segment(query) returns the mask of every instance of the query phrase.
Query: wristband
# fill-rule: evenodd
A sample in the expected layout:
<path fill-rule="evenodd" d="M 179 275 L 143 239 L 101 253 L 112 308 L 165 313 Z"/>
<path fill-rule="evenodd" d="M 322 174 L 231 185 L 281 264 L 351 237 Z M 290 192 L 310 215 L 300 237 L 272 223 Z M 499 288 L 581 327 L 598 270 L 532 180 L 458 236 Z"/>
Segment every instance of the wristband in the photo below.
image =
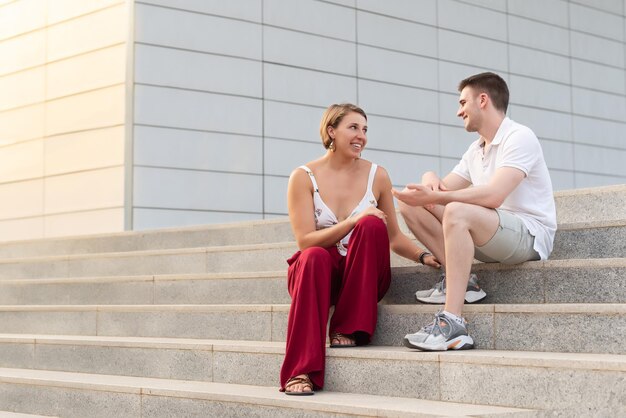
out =
<path fill-rule="evenodd" d="M 420 263 L 423 265 L 424 265 L 424 257 L 432 255 L 431 253 L 427 251 L 423 251 L 419 256 L 418 258 Z"/>

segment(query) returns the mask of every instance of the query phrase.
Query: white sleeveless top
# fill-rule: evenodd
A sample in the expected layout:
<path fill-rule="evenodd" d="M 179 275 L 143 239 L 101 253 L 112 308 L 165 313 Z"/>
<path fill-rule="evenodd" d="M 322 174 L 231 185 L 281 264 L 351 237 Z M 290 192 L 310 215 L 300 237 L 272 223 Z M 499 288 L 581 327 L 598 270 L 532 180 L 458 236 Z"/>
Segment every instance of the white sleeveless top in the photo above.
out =
<path fill-rule="evenodd" d="M 329 207 L 325 204 L 320 195 L 316 181 L 312 171 L 305 165 L 298 167 L 308 172 L 314 188 L 314 214 L 316 226 L 316 230 L 323 229 L 334 225 L 338 223 L 338 219 Z M 362 199 L 353 210 L 348 217 L 354 216 L 371 206 L 377 207 L 377 202 L 372 191 L 372 186 L 377 168 L 376 164 L 372 163 L 368 178 L 367 189 Z M 347 247 L 352 230 L 347 235 L 340 240 L 336 245 L 339 253 L 344 256 L 347 254 Z"/>

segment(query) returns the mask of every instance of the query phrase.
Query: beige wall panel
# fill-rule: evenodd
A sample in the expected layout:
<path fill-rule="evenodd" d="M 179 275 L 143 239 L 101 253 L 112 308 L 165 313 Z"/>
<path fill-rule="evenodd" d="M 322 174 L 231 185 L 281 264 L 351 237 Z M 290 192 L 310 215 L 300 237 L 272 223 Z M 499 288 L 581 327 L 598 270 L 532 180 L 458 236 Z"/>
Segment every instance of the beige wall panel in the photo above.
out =
<path fill-rule="evenodd" d="M 128 28 L 127 15 L 125 4 L 110 8 L 56 25 L 49 27 L 48 32 L 48 61 L 53 61 L 125 42 Z"/>
<path fill-rule="evenodd" d="M 87 131 L 71 134 L 63 135 L 46 138 L 44 146 L 44 174 L 47 176 L 106 167 L 124 165 L 124 126 Z"/>
<path fill-rule="evenodd" d="M 44 101 L 45 87 L 45 67 L 41 66 L 33 69 L 23 71 L 0 77 L 0 111 L 38 103 Z"/>
<path fill-rule="evenodd" d="M 45 178 L 45 206 L 46 214 L 90 210 L 104 208 L 122 207 L 124 203 L 124 167 L 119 167 L 110 168 Z"/>
<path fill-rule="evenodd" d="M 44 235 L 44 218 L 41 216 L 38 217 L 4 221 L 0 221 L 0 241 L 21 240 L 42 238 Z"/>
<path fill-rule="evenodd" d="M 124 83 L 126 67 L 126 51 L 125 44 L 115 46 L 52 63 L 47 66 L 46 99 L 53 99 L 81 92 Z"/>
<path fill-rule="evenodd" d="M 44 64 L 46 60 L 46 33 L 45 29 L 2 41 L 0 41 L 0 69 L 0 75 L 11 73 L 19 70 Z"/>
<path fill-rule="evenodd" d="M 23 218 L 37 216 L 43 214 L 43 179 L 19 182 L 0 185 L 0 202 L 3 202 L 0 206 L 0 219 Z"/>
<path fill-rule="evenodd" d="M 20 0 L 3 6 L 0 10 L 0 39 L 5 39 L 46 26 L 46 0 Z"/>
<path fill-rule="evenodd" d="M 80 131 L 90 129 L 124 124 L 125 85 L 119 85 L 52 101 L 46 102 L 46 118 L 45 131 L 48 136 L 62 133 Z"/>
<path fill-rule="evenodd" d="M 44 137 L 45 112 L 45 104 L 36 104 L 38 105 L 29 106 L 7 111 L 0 112 L 0 146 L 15 142 Z"/>
<path fill-rule="evenodd" d="M 83 0 L 47 0 L 48 16 L 48 25 L 50 25 L 66 20 L 80 16 L 117 4 L 123 4 L 126 0 L 91 0 L 87 1 Z"/>
<path fill-rule="evenodd" d="M 99 210 L 66 214 L 45 216 L 44 233 L 46 237 L 79 235 L 86 234 L 95 234 L 113 232 L 119 232 L 124 230 L 124 211 L 122 207 L 111 209 Z"/>
<path fill-rule="evenodd" d="M 0 148 L 0 183 L 10 182 L 20 180 L 38 178 L 43 177 L 43 138 L 38 140 L 30 141 Z"/>

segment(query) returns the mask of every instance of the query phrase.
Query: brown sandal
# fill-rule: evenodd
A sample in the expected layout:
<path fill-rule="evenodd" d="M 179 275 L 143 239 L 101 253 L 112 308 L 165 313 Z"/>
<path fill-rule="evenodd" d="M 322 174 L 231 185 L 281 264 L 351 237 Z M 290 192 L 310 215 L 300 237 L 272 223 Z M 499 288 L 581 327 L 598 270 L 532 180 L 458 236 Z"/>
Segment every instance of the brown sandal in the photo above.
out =
<path fill-rule="evenodd" d="M 286 395 L 297 396 L 309 396 L 314 394 L 313 385 L 309 377 L 306 374 L 305 377 L 301 377 L 295 376 L 290 378 L 285 385 L 284 392 Z M 296 392 L 294 391 L 287 391 L 287 389 L 297 384 L 301 384 L 304 386 L 303 389 L 309 388 L 311 390 L 307 391 Z"/>
<path fill-rule="evenodd" d="M 330 347 L 333 348 L 340 348 L 355 347 L 356 343 L 353 335 L 348 335 L 340 333 L 333 333 L 330 337 Z M 353 341 L 352 342 L 348 344 L 335 344 L 334 345 L 333 340 L 341 341 L 340 340 L 341 337 L 346 338 L 347 338 Z"/>

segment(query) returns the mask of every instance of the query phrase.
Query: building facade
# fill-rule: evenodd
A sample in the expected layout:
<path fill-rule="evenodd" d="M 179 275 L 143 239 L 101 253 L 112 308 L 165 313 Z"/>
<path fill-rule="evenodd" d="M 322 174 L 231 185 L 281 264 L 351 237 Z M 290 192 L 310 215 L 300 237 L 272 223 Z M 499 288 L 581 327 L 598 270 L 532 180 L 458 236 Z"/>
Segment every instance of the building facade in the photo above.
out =
<path fill-rule="evenodd" d="M 397 187 L 418 180 L 425 169 L 448 173 L 476 135 L 465 132 L 457 116 L 458 81 L 476 72 L 495 71 L 508 81 L 511 92 L 509 117 L 532 128 L 539 135 L 556 190 L 626 183 L 626 0 L 230 0 L 0 0 L 0 241 L 280 217 L 286 214 L 286 183 L 292 169 L 324 153 L 317 129 L 323 111 L 330 103 L 355 102 L 368 112 L 369 143 L 363 157 L 384 165 Z"/>

